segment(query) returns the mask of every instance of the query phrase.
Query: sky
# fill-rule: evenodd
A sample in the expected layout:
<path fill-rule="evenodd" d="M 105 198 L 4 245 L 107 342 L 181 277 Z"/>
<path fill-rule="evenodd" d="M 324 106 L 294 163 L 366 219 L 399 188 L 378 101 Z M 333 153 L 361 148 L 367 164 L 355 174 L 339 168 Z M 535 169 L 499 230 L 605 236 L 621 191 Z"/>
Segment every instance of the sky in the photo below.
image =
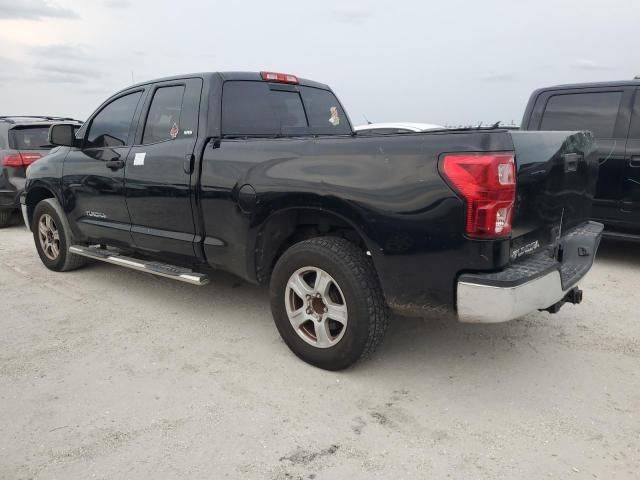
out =
<path fill-rule="evenodd" d="M 473 1 L 451 0 L 368 1 L 352 0 L 297 1 L 229 0 L 0 0 L 0 115 L 37 114 L 68 116 L 85 120 L 105 98 L 132 83 L 165 76 L 205 71 L 283 71 L 331 85 L 355 123 L 407 121 L 453 125 L 520 121 L 529 96 L 535 88 L 565 83 L 631 79 L 640 73 L 640 2 L 636 0 L 489 0 Z"/>

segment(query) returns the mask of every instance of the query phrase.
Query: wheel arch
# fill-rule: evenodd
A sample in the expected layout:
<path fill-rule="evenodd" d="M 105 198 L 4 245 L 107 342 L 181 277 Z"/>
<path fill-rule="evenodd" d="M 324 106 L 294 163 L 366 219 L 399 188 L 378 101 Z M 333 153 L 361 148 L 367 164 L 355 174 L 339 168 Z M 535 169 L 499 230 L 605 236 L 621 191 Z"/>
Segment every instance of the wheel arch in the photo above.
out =
<path fill-rule="evenodd" d="M 373 242 L 357 224 L 354 218 L 350 218 L 334 210 L 313 206 L 289 206 L 273 212 L 261 223 L 255 238 L 254 256 L 250 256 L 254 262 L 254 270 L 256 278 L 259 283 L 266 283 L 270 277 L 274 265 L 285 250 L 294 244 L 307 239 L 329 235 L 343 237 L 367 251 L 371 250 Z"/>
<path fill-rule="evenodd" d="M 41 183 L 38 183 L 31 186 L 26 193 L 25 202 L 27 209 L 27 217 L 30 225 L 33 220 L 33 214 L 37 205 L 43 200 L 49 198 L 54 198 L 61 204 L 60 198 L 55 194 L 53 189 L 48 186 Z"/>

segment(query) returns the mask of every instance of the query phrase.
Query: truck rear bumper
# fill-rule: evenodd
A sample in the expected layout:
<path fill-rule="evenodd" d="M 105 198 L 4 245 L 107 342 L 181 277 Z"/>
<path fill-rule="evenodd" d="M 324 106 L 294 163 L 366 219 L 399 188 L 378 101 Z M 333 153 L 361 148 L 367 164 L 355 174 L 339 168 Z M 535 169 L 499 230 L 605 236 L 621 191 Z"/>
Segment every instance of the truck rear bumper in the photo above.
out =
<path fill-rule="evenodd" d="M 459 277 L 457 284 L 457 313 L 459 321 L 467 323 L 498 323 L 515 319 L 532 312 L 546 309 L 562 302 L 591 268 L 602 235 L 603 225 L 595 222 L 590 222 L 566 234 L 560 241 L 561 250 L 560 259 L 556 249 L 543 251 L 512 264 L 500 272 L 464 274 Z"/>

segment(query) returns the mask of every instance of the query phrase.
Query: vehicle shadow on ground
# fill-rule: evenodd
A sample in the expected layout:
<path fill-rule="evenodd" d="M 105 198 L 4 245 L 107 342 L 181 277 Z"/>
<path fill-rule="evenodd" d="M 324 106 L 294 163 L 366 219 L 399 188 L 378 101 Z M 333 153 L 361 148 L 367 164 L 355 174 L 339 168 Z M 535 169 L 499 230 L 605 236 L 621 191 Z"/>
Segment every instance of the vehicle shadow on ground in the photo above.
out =
<path fill-rule="evenodd" d="M 425 366 L 445 362 L 481 361 L 491 363 L 506 361 L 519 363 L 522 359 L 522 350 L 538 354 L 537 346 L 548 341 L 549 333 L 561 329 L 563 323 L 559 315 L 553 316 L 546 313 L 537 313 L 510 322 L 498 324 L 482 324 L 476 325 L 459 323 L 455 318 L 414 318 L 392 317 L 386 337 L 375 358 L 384 363 L 409 365 L 413 364 Z"/>
<path fill-rule="evenodd" d="M 502 324 L 486 325 L 461 324 L 454 318 L 409 318 L 392 316 L 386 337 L 376 354 L 371 359 L 358 363 L 356 369 L 392 369 L 402 365 L 405 369 L 413 363 L 417 369 L 422 365 L 453 361 L 481 359 L 486 362 L 507 361 L 519 363 L 516 358 L 522 349 L 534 350 L 541 337 L 549 335 L 549 325 L 559 326 L 562 322 L 559 315 L 551 316 L 545 313 L 538 313 L 525 318 Z M 142 305 L 148 302 L 155 302 L 158 297 L 171 304 L 171 308 L 184 313 L 183 318 L 202 318 L 203 312 L 227 312 L 208 321 L 228 323 L 230 325 L 217 325 L 226 331 L 236 320 L 234 311 L 240 309 L 244 318 L 251 318 L 250 322 L 260 322 L 259 330 L 268 335 L 270 330 L 275 341 L 274 348 L 288 349 L 276 331 L 270 311 L 268 287 L 254 286 L 224 271 L 210 271 L 210 284 L 200 288 L 97 262 L 88 265 L 77 273 L 100 277 L 100 283 L 126 285 L 129 293 L 135 295 Z"/>
<path fill-rule="evenodd" d="M 443 362 L 479 362 L 478 369 L 482 370 L 481 364 L 494 364 L 508 360 L 516 365 L 527 361 L 522 352 L 536 355 L 542 344 L 559 339 L 567 333 L 566 329 L 575 327 L 575 318 L 571 309 L 584 307 L 566 306 L 558 315 L 537 312 L 520 319 L 501 324 L 483 325 L 462 324 L 453 318 L 418 318 L 392 317 L 386 338 L 376 354 L 368 361 L 360 362 L 354 369 L 392 369 L 401 365 L 406 369 L 419 369 L 429 365 L 433 368 Z M 170 300 L 178 311 L 195 313 L 207 309 L 219 309 L 221 302 L 234 310 L 239 305 L 252 317 L 251 321 L 272 322 L 269 304 L 268 288 L 249 284 L 225 272 L 219 271 L 209 272 L 211 283 L 207 286 L 199 288 L 97 262 L 87 265 L 83 274 L 106 281 L 126 285 L 139 296 L 141 303 L 152 302 L 159 296 Z M 599 249 L 597 263 L 607 263 L 640 268 L 640 245 L 614 241 L 604 241 Z M 235 322 L 232 316 L 222 315 L 211 322 Z M 8 228 L 25 228 L 20 222 Z M 283 342 L 279 341 L 277 348 L 287 349 Z M 272 333 L 276 336 L 275 327 Z"/>
<path fill-rule="evenodd" d="M 634 266 L 640 267 L 640 243 L 628 242 L 617 240 L 603 239 L 597 252 L 596 262 L 609 262 L 615 265 Z"/>

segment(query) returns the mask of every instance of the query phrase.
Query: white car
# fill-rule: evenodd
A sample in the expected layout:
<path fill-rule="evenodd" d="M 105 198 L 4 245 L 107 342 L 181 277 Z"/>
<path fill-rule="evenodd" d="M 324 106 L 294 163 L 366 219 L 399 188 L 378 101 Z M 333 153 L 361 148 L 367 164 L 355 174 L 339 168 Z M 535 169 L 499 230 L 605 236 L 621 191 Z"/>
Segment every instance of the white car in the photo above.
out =
<path fill-rule="evenodd" d="M 358 133 L 376 135 L 380 135 L 404 133 L 411 133 L 445 129 L 442 125 L 423 123 L 399 122 L 391 122 L 389 123 L 371 123 L 354 127 L 354 130 Z"/>

